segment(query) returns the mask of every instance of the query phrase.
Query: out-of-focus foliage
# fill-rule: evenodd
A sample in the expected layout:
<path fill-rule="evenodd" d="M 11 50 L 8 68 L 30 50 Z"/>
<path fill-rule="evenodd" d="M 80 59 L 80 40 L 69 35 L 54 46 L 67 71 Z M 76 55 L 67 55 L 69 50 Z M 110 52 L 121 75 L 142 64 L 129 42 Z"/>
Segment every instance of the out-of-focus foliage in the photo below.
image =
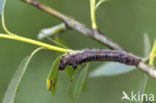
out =
<path fill-rule="evenodd" d="M 145 57 L 149 56 L 151 48 L 150 41 L 150 39 L 148 33 L 144 33 L 143 37 L 144 43 L 144 55 Z M 145 94 L 146 92 L 146 88 L 148 83 L 148 79 L 149 79 L 148 75 L 144 74 L 143 74 L 142 78 L 143 77 L 140 81 L 140 86 L 138 90 L 139 91 L 141 92 L 139 93 Z M 141 103 L 143 103 L 143 101 L 138 102 Z"/>
<path fill-rule="evenodd" d="M 103 64 L 96 68 L 95 69 L 94 71 L 90 72 L 90 77 L 107 76 L 109 76 L 120 75 L 120 74 L 129 72 L 135 69 L 136 69 L 136 67 L 124 65 L 125 64 L 110 62 L 112 63 L 107 63 Z"/>
<path fill-rule="evenodd" d="M 29 63 L 30 63 L 30 61 L 34 54 L 40 50 L 42 48 L 37 48 L 39 49 L 35 49 L 30 56 L 28 56 L 22 60 L 22 61 L 18 67 L 15 73 L 10 82 L 7 90 L 3 99 L 3 103 L 14 103 L 15 98 L 16 94 L 17 91 L 22 79 L 25 72 L 27 68 Z"/>
<path fill-rule="evenodd" d="M 73 79 L 69 84 L 69 91 L 68 89 L 70 100 L 71 98 L 72 103 L 77 103 L 78 100 L 83 87 L 85 82 L 88 69 L 89 65 L 88 63 L 87 65 L 86 65 L 82 67 L 81 66 L 79 70 L 76 71 L 78 72 L 75 72 L 74 76 L 73 74 Z"/>
<path fill-rule="evenodd" d="M 3 103 L 14 103 L 14 101 L 16 94 L 18 88 L 20 83 L 25 71 L 26 70 L 28 65 L 30 61 L 30 58 L 29 57 L 25 57 L 27 58 L 23 59 L 21 63 L 17 69 L 16 72 L 12 78 L 10 84 L 9 82 L 9 86 L 5 94 L 5 96 L 3 100 Z"/>

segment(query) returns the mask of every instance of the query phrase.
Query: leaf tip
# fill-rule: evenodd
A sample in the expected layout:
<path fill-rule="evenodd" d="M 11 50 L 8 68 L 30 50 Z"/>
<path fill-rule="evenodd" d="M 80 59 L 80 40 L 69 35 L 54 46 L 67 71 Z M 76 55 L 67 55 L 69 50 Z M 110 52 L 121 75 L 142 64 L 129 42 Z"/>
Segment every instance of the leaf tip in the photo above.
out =
<path fill-rule="evenodd" d="M 47 81 L 46 85 L 47 83 L 47 89 L 50 91 L 52 88 L 52 79 L 51 81 L 48 77 Z"/>
<path fill-rule="evenodd" d="M 152 50 L 150 54 L 149 63 L 150 65 L 154 65 L 154 61 L 156 56 L 156 39 L 155 39 Z"/>

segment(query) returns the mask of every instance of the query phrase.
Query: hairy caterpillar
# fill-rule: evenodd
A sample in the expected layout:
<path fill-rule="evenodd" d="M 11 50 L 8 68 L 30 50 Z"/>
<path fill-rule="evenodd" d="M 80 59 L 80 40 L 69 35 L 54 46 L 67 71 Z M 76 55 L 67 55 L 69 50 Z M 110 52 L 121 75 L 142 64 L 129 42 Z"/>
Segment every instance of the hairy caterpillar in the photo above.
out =
<path fill-rule="evenodd" d="M 60 70 L 64 70 L 66 66 L 71 65 L 74 69 L 77 68 L 77 65 L 81 65 L 80 64 L 92 61 L 109 61 L 118 62 L 128 65 L 133 65 L 137 67 L 137 66 L 141 60 L 142 59 L 140 59 L 136 57 L 131 54 L 127 53 L 123 51 L 118 51 L 112 50 L 114 51 L 102 50 L 82 50 L 84 51 L 80 51 L 73 53 L 69 53 L 66 55 L 61 57 L 60 63 L 59 64 L 59 68 Z"/>

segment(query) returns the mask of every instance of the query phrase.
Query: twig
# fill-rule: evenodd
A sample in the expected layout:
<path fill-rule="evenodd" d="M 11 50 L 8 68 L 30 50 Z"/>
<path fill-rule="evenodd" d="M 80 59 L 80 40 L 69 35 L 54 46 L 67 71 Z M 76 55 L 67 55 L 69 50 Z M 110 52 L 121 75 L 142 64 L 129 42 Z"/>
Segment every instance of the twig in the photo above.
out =
<path fill-rule="evenodd" d="M 75 30 L 85 35 L 86 36 L 88 36 L 92 38 L 93 39 L 94 39 L 108 47 L 112 49 L 119 50 L 123 50 L 119 45 L 115 43 L 111 40 L 101 34 L 101 33 L 88 28 L 83 24 L 75 20 L 74 19 L 67 16 L 57 11 L 52 8 L 49 7 L 34 0 L 21 0 L 36 7 L 56 17 L 64 22 L 68 28 Z"/>
<path fill-rule="evenodd" d="M 55 46 L 45 43 L 31 39 L 25 37 L 14 35 L 16 34 L 12 35 L 2 34 L 0 32 L 0 38 L 4 38 L 13 40 L 20 41 L 35 45 L 46 48 L 52 50 L 61 52 L 65 53 L 69 52 L 73 52 L 73 50 L 69 49 L 67 49 Z"/>
<path fill-rule="evenodd" d="M 137 67 L 141 70 L 143 71 L 150 76 L 155 79 L 156 79 L 156 69 L 152 66 L 146 65 L 146 64 L 142 62 L 141 61 Z"/>
<path fill-rule="evenodd" d="M 64 22 L 68 28 L 75 30 L 87 36 L 92 38 L 93 39 L 94 39 L 103 44 L 111 49 L 119 50 L 123 50 L 124 51 L 119 45 L 106 37 L 99 32 L 88 28 L 83 24 L 77 21 L 72 18 L 69 17 L 57 11 L 52 8 L 49 7 L 34 0 L 23 0 L 23 1 L 36 7 L 56 17 Z M 156 79 L 156 70 L 151 66 L 145 64 L 144 62 L 140 61 L 137 67 L 137 68 L 141 70 L 153 78 Z"/>

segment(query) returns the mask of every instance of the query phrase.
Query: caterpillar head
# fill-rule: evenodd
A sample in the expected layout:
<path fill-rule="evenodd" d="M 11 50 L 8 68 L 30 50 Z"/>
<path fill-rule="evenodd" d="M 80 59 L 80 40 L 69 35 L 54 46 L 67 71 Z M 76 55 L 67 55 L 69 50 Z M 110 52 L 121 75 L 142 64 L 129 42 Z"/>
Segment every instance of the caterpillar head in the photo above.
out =
<path fill-rule="evenodd" d="M 59 66 L 59 70 L 64 70 L 66 66 L 66 61 L 64 60 L 65 58 L 63 55 L 60 60 Z"/>
<path fill-rule="evenodd" d="M 68 54 L 64 56 L 61 56 L 60 62 L 59 65 L 59 70 L 64 70 L 66 66 L 67 66 L 71 65 L 75 70 L 77 68 L 77 64 L 74 62 L 75 60 L 72 54 Z"/>
<path fill-rule="evenodd" d="M 66 66 L 71 65 L 72 65 L 72 60 L 73 62 L 72 57 L 72 55 L 68 53 L 69 54 L 61 56 L 59 67 L 60 70 L 64 70 Z"/>

